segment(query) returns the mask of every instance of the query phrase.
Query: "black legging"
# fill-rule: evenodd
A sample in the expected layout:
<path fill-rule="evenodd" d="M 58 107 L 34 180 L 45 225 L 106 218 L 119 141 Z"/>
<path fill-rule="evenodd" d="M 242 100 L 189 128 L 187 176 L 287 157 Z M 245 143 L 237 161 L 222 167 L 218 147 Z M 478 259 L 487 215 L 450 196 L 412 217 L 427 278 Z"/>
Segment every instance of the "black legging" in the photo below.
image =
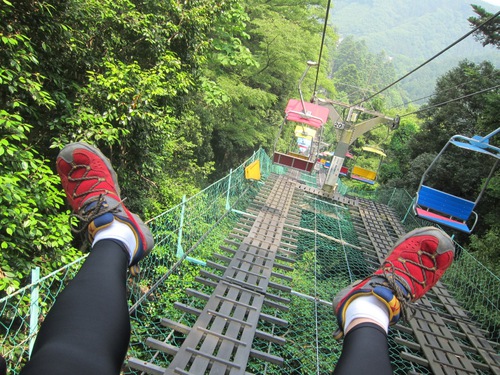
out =
<path fill-rule="evenodd" d="M 128 313 L 126 284 L 128 260 L 128 255 L 119 242 L 111 240 L 102 240 L 95 245 L 76 276 L 58 297 L 42 325 L 34 346 L 30 361 L 21 372 L 22 375 L 87 375 L 91 374 L 108 375 L 119 375 L 127 350 L 130 337 L 130 322 Z"/>
<path fill-rule="evenodd" d="M 371 323 L 361 323 L 350 330 L 344 338 L 342 353 L 334 371 L 334 375 L 378 375 L 393 374 L 389 356 L 387 337 L 386 332 L 378 325 Z"/>

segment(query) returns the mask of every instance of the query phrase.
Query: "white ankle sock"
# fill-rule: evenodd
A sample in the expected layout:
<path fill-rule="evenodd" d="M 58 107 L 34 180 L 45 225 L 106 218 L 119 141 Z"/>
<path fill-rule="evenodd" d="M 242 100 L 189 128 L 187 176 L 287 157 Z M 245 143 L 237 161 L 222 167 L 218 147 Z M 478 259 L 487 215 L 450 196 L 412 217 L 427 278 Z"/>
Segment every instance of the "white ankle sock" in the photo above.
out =
<path fill-rule="evenodd" d="M 345 320 L 343 329 L 345 330 L 354 319 L 363 318 L 367 318 L 373 320 L 388 332 L 389 316 L 388 307 L 381 301 L 372 295 L 370 296 L 361 296 L 353 300 L 347 307 Z"/>
<path fill-rule="evenodd" d="M 122 242 L 125 246 L 129 253 L 129 263 L 131 259 L 137 246 L 137 241 L 135 233 L 128 225 L 124 223 L 119 221 L 115 218 L 112 223 L 108 226 L 100 230 L 95 234 L 94 239 L 92 246 L 99 240 L 108 239 L 114 239 Z"/>

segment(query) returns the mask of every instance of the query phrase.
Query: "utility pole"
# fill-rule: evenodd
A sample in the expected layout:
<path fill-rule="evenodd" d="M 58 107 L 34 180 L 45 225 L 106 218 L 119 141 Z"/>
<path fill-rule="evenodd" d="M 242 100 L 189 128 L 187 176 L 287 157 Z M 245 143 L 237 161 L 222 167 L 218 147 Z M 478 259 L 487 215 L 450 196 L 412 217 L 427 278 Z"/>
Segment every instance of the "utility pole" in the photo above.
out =
<path fill-rule="evenodd" d="M 399 117 L 393 118 L 388 117 L 379 112 L 368 110 L 359 106 L 353 106 L 337 101 L 326 99 L 316 99 L 319 105 L 327 106 L 330 110 L 330 116 L 333 121 L 335 129 L 340 133 L 338 143 L 335 150 L 327 176 L 322 188 L 325 192 L 332 193 L 335 191 L 339 174 L 349 147 L 357 138 L 381 124 L 387 124 L 393 130 L 399 126 Z M 341 117 L 332 105 L 339 105 L 350 109 L 345 122 L 341 122 Z M 373 117 L 356 124 L 356 120 L 360 114 L 367 114 Z"/>

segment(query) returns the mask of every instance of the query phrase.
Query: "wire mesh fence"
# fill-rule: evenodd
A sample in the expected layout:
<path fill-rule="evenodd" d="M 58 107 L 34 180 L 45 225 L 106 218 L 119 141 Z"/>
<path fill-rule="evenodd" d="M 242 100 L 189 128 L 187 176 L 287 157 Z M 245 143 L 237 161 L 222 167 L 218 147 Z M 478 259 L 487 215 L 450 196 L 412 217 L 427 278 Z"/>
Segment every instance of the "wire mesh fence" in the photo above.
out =
<path fill-rule="evenodd" d="M 130 314 L 132 325 L 131 340 L 128 356 L 140 358 L 166 368 L 172 357 L 146 345 L 146 338 L 155 338 L 179 348 L 184 336 L 164 327 L 160 321 L 165 317 L 191 327 L 197 318 L 174 307 L 180 303 L 202 309 L 202 303 L 185 292 L 187 288 L 194 287 L 209 294 L 211 289 L 198 283 L 196 278 L 215 252 L 221 252 L 220 248 L 250 205 L 269 174 L 287 174 L 287 168 L 274 165 L 264 151 L 260 151 L 225 177 L 194 196 L 149 221 L 156 243 L 154 252 L 141 262 L 141 274 L 128 280 Z M 300 211 L 300 228 L 288 228 L 294 234 L 296 249 L 296 260 L 289 285 L 292 289 L 288 312 L 278 311 L 266 306 L 264 312 L 288 321 L 287 327 L 273 325 L 260 328 L 286 338 L 284 346 L 258 340 L 254 342 L 255 349 L 279 355 L 285 360 L 283 366 L 271 365 L 253 358 L 249 360 L 248 371 L 257 374 L 327 374 L 332 372 L 341 353 L 341 345 L 331 336 L 337 327 L 331 304 L 333 295 L 353 281 L 369 275 L 373 270 L 373 265 L 367 262 L 360 251 L 360 235 L 353 224 L 351 212 L 345 207 L 309 194 L 303 194 L 298 204 Z M 29 357 L 30 345 L 44 316 L 52 305 L 57 295 L 78 270 L 85 257 L 49 275 L 43 276 L 30 285 L 0 300 L 0 338 L 2 354 L 7 360 L 10 374 L 16 374 Z M 455 298 L 494 344 L 500 347 L 500 279 L 489 271 L 465 249 L 459 247 L 459 256 L 443 279 Z M 411 343 L 415 338 L 399 330 L 391 330 L 389 337 L 390 354 L 395 373 L 430 373 L 428 369 L 403 359 L 400 353 L 415 354 L 410 347 L 397 344 L 403 340 Z M 429 224 L 417 220 L 408 212 L 413 198 L 403 190 L 379 191 L 371 197 L 391 206 L 408 229 Z M 245 180 L 245 167 L 255 160 L 260 160 L 263 181 Z M 314 187 L 314 180 L 310 174 L 299 174 L 300 183 Z M 123 374 L 136 374 L 141 373 L 124 366 Z M 350 192 L 341 186 L 345 194 Z"/>

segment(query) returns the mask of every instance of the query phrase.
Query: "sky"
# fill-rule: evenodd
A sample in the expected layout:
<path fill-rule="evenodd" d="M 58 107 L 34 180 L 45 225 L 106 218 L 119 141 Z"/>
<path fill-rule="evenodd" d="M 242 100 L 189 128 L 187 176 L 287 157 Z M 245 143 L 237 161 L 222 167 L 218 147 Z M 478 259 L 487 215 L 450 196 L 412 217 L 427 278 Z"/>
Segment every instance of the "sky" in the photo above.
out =
<path fill-rule="evenodd" d="M 492 4 L 496 6 L 500 6 L 500 0 L 482 0 L 488 3 Z"/>

